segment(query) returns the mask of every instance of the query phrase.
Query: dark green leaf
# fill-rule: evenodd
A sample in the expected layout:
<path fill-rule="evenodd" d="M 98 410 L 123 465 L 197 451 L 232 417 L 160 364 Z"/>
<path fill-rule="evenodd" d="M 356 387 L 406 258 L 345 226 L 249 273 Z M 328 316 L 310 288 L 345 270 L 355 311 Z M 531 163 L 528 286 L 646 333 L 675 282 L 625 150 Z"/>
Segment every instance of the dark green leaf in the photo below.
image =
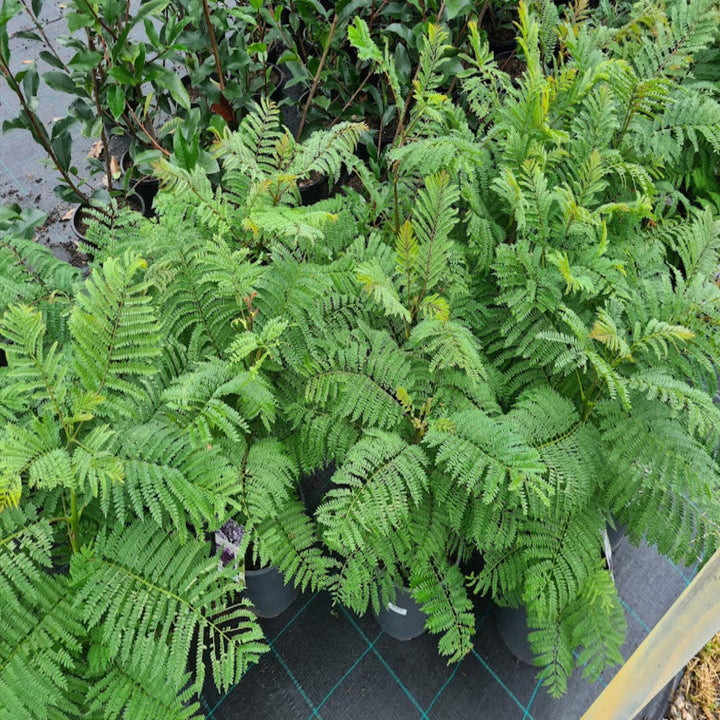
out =
<path fill-rule="evenodd" d="M 189 146 L 182 132 L 176 132 L 174 136 L 174 153 L 175 159 L 180 167 L 185 170 L 190 171 L 194 168 L 197 162 L 199 154 L 199 146 L 198 148 L 199 139 L 196 134 Z"/>
<path fill-rule="evenodd" d="M 95 19 L 90 12 L 71 12 L 66 15 L 67 25 L 67 30 L 71 33 L 83 28 L 92 28 L 95 23 Z"/>
<path fill-rule="evenodd" d="M 124 66 L 115 66 L 109 70 L 108 75 L 122 85 L 135 85 L 135 78 Z"/>
<path fill-rule="evenodd" d="M 446 5 L 446 14 L 448 21 L 460 15 L 467 15 L 472 10 L 474 3 L 470 0 L 446 0 L 445 7 Z"/>
<path fill-rule="evenodd" d="M 22 81 L 23 91 L 27 100 L 36 98 L 39 86 L 39 76 L 36 67 L 34 66 L 29 67 L 25 73 Z"/>
<path fill-rule="evenodd" d="M 60 70 L 64 70 L 62 61 L 50 52 L 46 50 L 42 50 L 39 54 L 40 59 L 41 59 L 50 66 Z"/>
<path fill-rule="evenodd" d="M 158 16 L 169 4 L 170 0 L 148 0 L 147 2 L 143 2 L 137 11 L 134 17 L 135 21 L 139 21 L 150 16 Z"/>
<path fill-rule="evenodd" d="M 99 51 L 83 50 L 75 54 L 68 64 L 72 69 L 82 73 L 91 71 L 102 61 L 102 55 Z"/>
<path fill-rule="evenodd" d="M 164 70 L 155 80 L 155 84 L 159 87 L 169 91 L 175 102 L 186 110 L 190 110 L 190 99 L 186 89 L 178 75 L 170 71 Z"/>
<path fill-rule="evenodd" d="M 86 95 L 85 91 L 75 83 L 67 73 L 55 71 L 44 72 L 43 79 L 50 88 L 59 92 L 75 95 L 82 96 Z"/>
<path fill-rule="evenodd" d="M 72 160 L 72 138 L 70 133 L 64 133 L 52 141 L 52 148 L 55 155 L 61 168 L 66 171 L 69 170 Z"/>
<path fill-rule="evenodd" d="M 126 105 L 124 89 L 119 85 L 112 85 L 108 88 L 107 97 L 108 106 L 115 120 L 119 120 L 123 113 Z"/>

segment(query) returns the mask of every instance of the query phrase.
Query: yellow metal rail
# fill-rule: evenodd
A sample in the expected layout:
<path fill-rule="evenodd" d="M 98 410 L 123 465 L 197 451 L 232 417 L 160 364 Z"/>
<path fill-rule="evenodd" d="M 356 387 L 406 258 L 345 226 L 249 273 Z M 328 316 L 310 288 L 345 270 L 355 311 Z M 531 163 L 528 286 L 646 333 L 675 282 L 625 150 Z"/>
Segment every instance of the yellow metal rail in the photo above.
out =
<path fill-rule="evenodd" d="M 688 662 L 720 629 L 720 550 L 714 555 L 658 623 L 580 720 L 631 720 Z"/>

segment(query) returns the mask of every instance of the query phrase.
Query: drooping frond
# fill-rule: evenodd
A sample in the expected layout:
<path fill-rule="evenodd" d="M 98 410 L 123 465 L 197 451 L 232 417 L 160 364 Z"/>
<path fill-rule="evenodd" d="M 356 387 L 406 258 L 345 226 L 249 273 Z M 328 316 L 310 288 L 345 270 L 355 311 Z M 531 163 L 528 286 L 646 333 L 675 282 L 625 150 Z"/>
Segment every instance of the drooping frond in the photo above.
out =
<path fill-rule="evenodd" d="M 508 503 L 513 506 L 512 493 L 518 491 L 526 483 L 532 484 L 540 482 L 545 470 L 537 452 L 524 441 L 511 425 L 488 416 L 479 410 L 458 413 L 449 417 L 446 426 L 431 427 L 424 440 L 434 449 L 438 466 L 471 494 L 481 498 L 486 503 Z"/>
<path fill-rule="evenodd" d="M 214 682 L 221 690 L 237 682 L 245 671 L 265 650 L 261 632 L 247 602 L 234 604 L 228 600 L 233 588 L 229 575 L 219 576 L 216 560 L 207 557 L 205 544 L 191 539 L 184 544 L 151 521 L 137 521 L 98 540 L 93 547 L 74 557 L 71 570 L 75 605 L 84 625 L 98 633 L 98 642 L 103 647 L 106 666 L 115 661 L 122 665 L 131 663 L 151 679 L 163 677 L 171 688 L 184 680 L 191 643 L 195 637 L 200 647 L 205 642 L 211 650 L 210 667 Z M 197 686 L 202 685 L 206 667 L 201 663 L 197 668 Z"/>
<path fill-rule="evenodd" d="M 350 554 L 365 546 L 365 533 L 381 537 L 400 527 L 412 510 L 411 503 L 418 504 L 428 481 L 426 472 L 427 458 L 420 446 L 409 444 L 396 434 L 375 430 L 368 432 L 349 452 L 343 464 L 333 477 L 334 488 L 327 493 L 325 501 L 318 511 L 318 519 L 324 527 L 323 536 L 328 546 L 345 554 Z"/>
<path fill-rule="evenodd" d="M 204 444 L 196 443 L 182 430 L 156 420 L 123 431 L 123 443 L 119 450 L 123 457 L 125 475 L 123 483 L 112 485 L 108 494 L 102 498 L 102 509 L 106 516 L 115 518 L 123 525 L 135 518 L 152 518 L 158 527 L 172 527 L 179 538 L 184 540 L 188 532 L 188 520 L 197 529 L 211 525 L 220 516 L 224 515 L 229 497 L 238 492 L 237 474 L 222 453 Z"/>
<path fill-rule="evenodd" d="M 285 576 L 293 579 L 294 585 L 302 591 L 309 589 L 315 591 L 328 585 L 330 573 L 337 565 L 337 561 L 327 555 L 320 546 L 320 541 L 315 526 L 305 513 L 305 507 L 300 501 L 285 503 L 281 512 L 275 517 L 258 528 L 259 556 L 270 561 Z"/>
<path fill-rule="evenodd" d="M 353 155 L 354 151 L 359 141 L 360 134 L 368 129 L 364 123 L 341 122 L 329 129 L 317 131 L 310 136 L 300 147 L 289 169 L 290 172 L 298 177 L 313 179 L 313 173 L 327 176 L 331 184 L 337 181 L 343 165 L 350 167 L 354 164 Z"/>
<path fill-rule="evenodd" d="M 68 577 L 60 573 L 50 574 L 50 549 L 54 541 L 53 529 L 48 520 L 39 518 L 36 509 L 27 504 L 24 509 L 7 510 L 0 515 L 0 602 L 3 608 L 3 626 L 0 645 L 0 715 L 22 717 L 38 720 L 53 718 L 71 720 L 81 713 L 72 680 L 66 676 L 80 664 L 84 627 L 72 607 L 73 596 Z"/>

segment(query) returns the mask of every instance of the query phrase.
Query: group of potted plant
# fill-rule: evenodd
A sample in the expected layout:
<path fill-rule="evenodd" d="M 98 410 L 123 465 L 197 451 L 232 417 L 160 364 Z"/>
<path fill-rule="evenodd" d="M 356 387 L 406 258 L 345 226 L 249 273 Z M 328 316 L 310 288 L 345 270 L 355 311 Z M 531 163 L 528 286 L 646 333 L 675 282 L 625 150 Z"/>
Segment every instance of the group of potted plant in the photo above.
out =
<path fill-rule="evenodd" d="M 531 651 L 549 692 L 560 695 L 577 665 L 592 679 L 620 658 L 625 616 L 602 553 L 606 527 L 623 525 L 631 541 L 646 538 L 675 561 L 706 557 L 718 545 L 720 416 L 712 401 L 717 386 L 720 220 L 691 193 L 693 159 L 720 149 L 720 105 L 709 79 L 720 13 L 710 0 L 677 0 L 638 19 L 639 9 L 570 7 L 562 15 L 550 3 L 518 4 L 517 42 L 526 70 L 517 78 L 499 69 L 470 2 L 422 8 L 423 32 L 415 38 L 410 86 L 404 82 L 403 55 L 381 45 L 392 29 L 379 12 L 350 19 L 350 5 L 336 8 L 325 45 L 358 69 L 355 91 L 372 81 L 394 109 L 395 131 L 379 160 L 357 151 L 368 124 L 334 119 L 299 140 L 282 124 L 282 109 L 268 98 L 237 113 L 235 130 L 221 115 L 193 136 L 197 115 L 171 129 L 172 150 L 156 151 L 154 172 L 161 184 L 153 220 L 120 211 L 117 231 L 100 222 L 88 228 L 91 274 L 84 280 L 32 244 L 19 213 L 10 213 L 0 259 L 13 283 L 2 296 L 0 344 L 7 356 L 0 393 L 0 591 L 6 624 L 0 644 L 0 710 L 29 717 L 78 716 L 103 709 L 104 717 L 192 717 L 208 663 L 217 686 L 229 687 L 264 650 L 261 629 L 241 591 L 252 569 L 273 567 L 290 600 L 294 589 L 321 588 L 356 613 L 412 615 L 439 637 L 439 651 L 455 662 L 471 650 L 475 626 L 472 593 L 488 594 L 499 607 L 524 609 Z M 223 23 L 260 17 L 241 67 L 277 40 L 303 41 L 302 13 L 254 2 Z M 178 9 L 162 3 L 153 9 L 181 19 L 182 33 L 200 33 L 207 4 Z M 305 505 L 301 477 L 332 466 L 331 484 L 318 504 Z M 310 109 L 331 51 L 315 63 L 295 49 L 312 74 Z M 325 176 L 328 197 L 314 202 L 302 193 L 307 182 Z M 202 67 L 230 63 L 217 38 Z"/>

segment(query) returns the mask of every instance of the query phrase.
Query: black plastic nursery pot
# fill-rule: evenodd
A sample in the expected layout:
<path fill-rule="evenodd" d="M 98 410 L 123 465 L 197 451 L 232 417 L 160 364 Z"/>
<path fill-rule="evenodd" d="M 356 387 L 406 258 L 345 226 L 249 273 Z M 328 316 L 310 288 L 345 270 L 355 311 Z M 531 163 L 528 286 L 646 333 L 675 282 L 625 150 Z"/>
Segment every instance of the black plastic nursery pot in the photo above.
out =
<path fill-rule="evenodd" d="M 511 40 L 491 40 L 489 43 L 489 49 L 493 54 L 496 61 L 506 60 L 512 56 L 516 52 L 517 44 L 517 40 L 513 39 Z"/>
<path fill-rule="evenodd" d="M 129 186 L 131 190 L 142 198 L 145 207 L 143 213 L 146 217 L 150 217 L 154 216 L 153 205 L 154 199 L 159 189 L 159 180 L 151 175 L 141 175 L 137 173 L 134 167 L 132 158 L 128 149 L 121 157 L 121 169 L 124 174 L 131 173 Z"/>
<path fill-rule="evenodd" d="M 420 636 L 425 632 L 425 624 L 427 617 L 417 602 L 413 598 L 409 589 L 397 587 L 394 601 L 389 603 L 386 609 L 381 610 L 377 617 L 379 623 L 384 632 L 397 640 L 408 641 Z"/>
<path fill-rule="evenodd" d="M 314 173 L 310 178 L 298 180 L 298 188 L 300 193 L 302 206 L 307 206 L 324 199 L 330 197 L 330 185 L 328 175 Z"/>
<path fill-rule="evenodd" d="M 523 608 L 496 607 L 495 612 L 498 629 L 505 645 L 516 658 L 525 664 L 533 665 L 533 654 L 528 639 L 529 629 L 527 619 L 527 611 Z"/>
<path fill-rule="evenodd" d="M 94 245 L 86 238 L 87 224 L 87 218 L 86 211 L 89 207 L 86 203 L 81 203 L 76 206 L 71 219 L 72 228 L 74 233 L 78 240 L 88 245 Z M 144 215 L 145 213 L 145 202 L 140 194 L 135 192 L 123 198 L 118 199 L 119 202 L 124 202 L 127 207 Z M 96 208 L 95 209 L 102 210 L 102 208 Z M 111 222 L 111 217 L 107 219 Z"/>
<path fill-rule="evenodd" d="M 256 570 L 245 570 L 246 593 L 253 605 L 253 609 L 256 615 L 261 618 L 270 618 L 278 616 L 290 606 L 299 593 L 291 583 L 286 583 L 282 575 L 276 567 L 269 566 Z"/>

